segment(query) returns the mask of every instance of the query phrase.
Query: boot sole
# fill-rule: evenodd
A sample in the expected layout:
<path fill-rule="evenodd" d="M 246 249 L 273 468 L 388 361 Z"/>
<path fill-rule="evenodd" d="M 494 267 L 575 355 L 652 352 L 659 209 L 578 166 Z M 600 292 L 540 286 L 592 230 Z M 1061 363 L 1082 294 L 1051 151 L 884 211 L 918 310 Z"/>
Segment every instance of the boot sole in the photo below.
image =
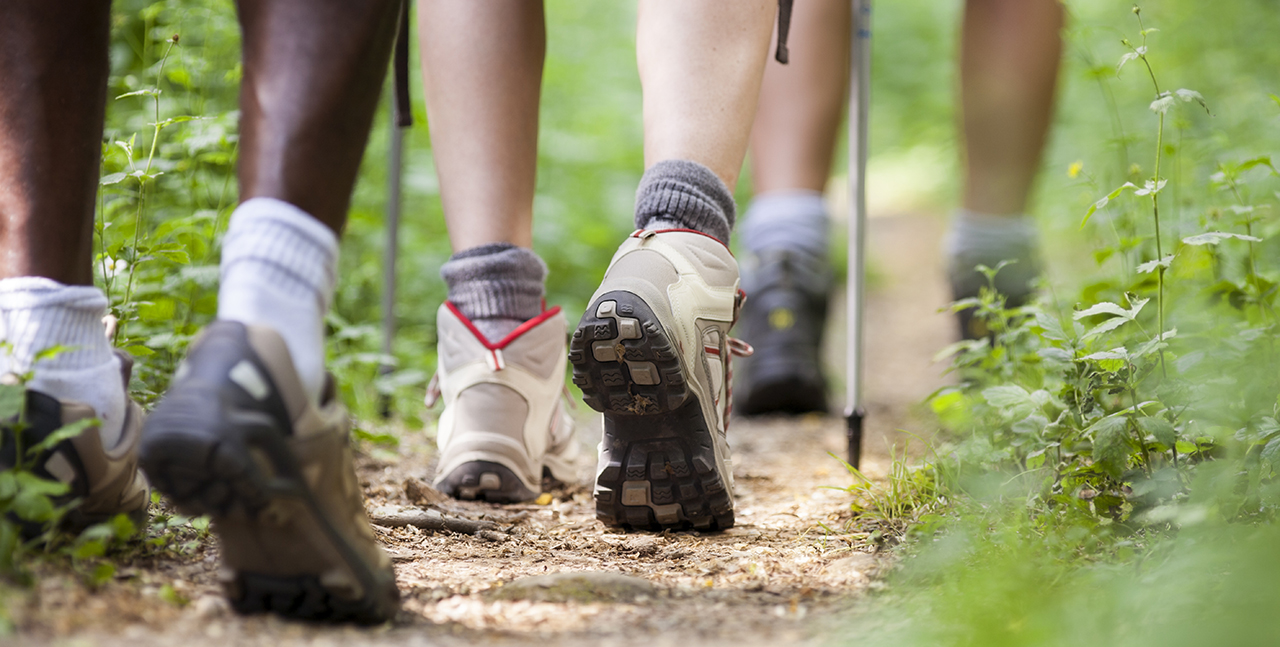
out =
<path fill-rule="evenodd" d="M 453 498 L 464 500 L 477 500 L 493 503 L 518 503 L 536 499 L 540 493 L 526 488 L 513 471 L 501 464 L 489 461 L 472 461 L 458 466 L 436 485 L 439 491 Z"/>
<path fill-rule="evenodd" d="M 154 487 L 168 496 L 186 514 L 211 516 L 215 532 L 220 538 L 223 563 L 235 565 L 221 575 L 226 593 L 235 611 L 246 614 L 269 612 L 292 618 L 373 624 L 391 620 L 399 608 L 399 595 L 393 580 L 374 571 L 326 517 L 304 479 L 285 435 L 268 415 L 244 411 L 224 411 L 205 398 L 172 394 L 149 418 L 140 449 L 140 464 Z"/>
<path fill-rule="evenodd" d="M 627 291 L 608 292 L 593 302 L 571 338 L 569 359 L 573 367 L 573 382 L 583 391 L 585 403 L 604 414 L 604 434 L 595 492 L 597 518 L 606 525 L 656 531 L 671 529 L 724 530 L 734 525 L 733 503 L 716 463 L 714 432 L 703 418 L 700 402 L 685 380 L 678 353 L 653 311 L 641 298 Z"/>

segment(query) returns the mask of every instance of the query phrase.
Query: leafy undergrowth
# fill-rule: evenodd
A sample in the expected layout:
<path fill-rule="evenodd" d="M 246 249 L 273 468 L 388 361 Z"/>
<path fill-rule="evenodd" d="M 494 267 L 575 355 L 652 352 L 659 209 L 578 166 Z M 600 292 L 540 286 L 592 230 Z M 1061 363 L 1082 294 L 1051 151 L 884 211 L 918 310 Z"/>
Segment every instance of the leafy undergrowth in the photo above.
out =
<path fill-rule="evenodd" d="M 1093 236 L 1097 268 L 1079 289 L 1026 307 L 1009 307 L 993 290 L 953 306 L 976 309 L 991 335 L 946 349 L 959 383 L 935 393 L 929 401 L 953 439 L 936 460 L 893 479 L 915 490 L 886 498 L 909 523 L 903 561 L 885 596 L 869 604 L 859 617 L 858 644 L 1050 645 L 1085 644 L 1273 644 L 1277 629 L 1280 528 L 1274 522 L 1280 503 L 1280 376 L 1276 344 L 1280 249 L 1273 242 L 1280 230 L 1275 214 L 1280 173 L 1264 149 L 1240 152 L 1184 144 L 1184 131 L 1202 128 L 1211 145 L 1216 130 L 1213 98 L 1165 84 L 1157 33 L 1136 6 L 1122 56 L 1106 81 L 1146 85 L 1150 139 L 1114 138 L 1153 164 L 1130 164 L 1109 187 L 1074 164 L 1070 172 L 1095 195 L 1079 213 L 1080 228 Z M 1249 117 L 1260 130 L 1280 113 Z M 1002 267 L 982 268 L 992 283 Z"/>

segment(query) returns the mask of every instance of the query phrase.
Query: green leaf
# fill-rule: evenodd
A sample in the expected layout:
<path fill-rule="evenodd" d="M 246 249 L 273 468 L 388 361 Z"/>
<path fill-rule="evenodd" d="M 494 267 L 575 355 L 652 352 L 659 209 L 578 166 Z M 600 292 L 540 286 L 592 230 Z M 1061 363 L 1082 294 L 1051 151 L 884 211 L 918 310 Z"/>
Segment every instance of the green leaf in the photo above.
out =
<path fill-rule="evenodd" d="M 1159 98 L 1154 101 L 1149 105 L 1149 109 L 1153 112 L 1160 114 L 1165 114 L 1175 103 L 1175 99 L 1170 93 L 1166 92 L 1161 94 Z"/>
<path fill-rule="evenodd" d="M 1126 182 L 1125 184 L 1119 187 L 1090 206 L 1085 215 L 1081 223 L 1081 228 L 1083 228 L 1093 214 L 1098 210 L 1106 207 L 1109 202 L 1119 196 L 1125 190 L 1130 188 L 1137 189 L 1136 185 L 1130 182 Z"/>
<path fill-rule="evenodd" d="M 1135 52 L 1124 53 L 1119 61 L 1115 69 L 1117 73 L 1128 63 L 1139 58 L 1139 54 Z"/>
<path fill-rule="evenodd" d="M 55 345 L 40 351 L 35 355 L 33 363 L 37 363 L 42 360 L 55 358 L 55 357 L 69 351 L 74 350 L 74 347 L 59 345 Z"/>
<path fill-rule="evenodd" d="M 1136 421 L 1139 428 L 1146 433 L 1151 434 L 1157 442 L 1167 447 L 1173 447 L 1176 442 L 1176 431 L 1170 423 L 1162 418 L 1148 416 L 1138 417 Z"/>
<path fill-rule="evenodd" d="M 1048 418 L 1038 413 L 1032 413 L 1025 418 L 1013 424 L 1011 428 L 1015 433 L 1027 435 L 1039 434 L 1048 426 L 1050 422 Z"/>
<path fill-rule="evenodd" d="M 1040 327 L 1043 331 L 1040 335 L 1044 338 L 1056 341 L 1066 341 L 1068 338 L 1066 333 L 1057 317 L 1051 316 L 1043 312 L 1038 312 L 1036 315 L 1036 325 Z"/>
<path fill-rule="evenodd" d="M 1084 318 L 1100 314 L 1110 314 L 1124 317 L 1128 314 L 1127 310 L 1119 305 L 1112 302 L 1101 302 L 1084 310 L 1077 311 L 1073 314 L 1073 318 L 1078 321 Z"/>
<path fill-rule="evenodd" d="M 169 126 L 190 121 L 203 119 L 202 117 L 192 116 L 178 116 L 176 117 L 169 118 L 156 124 L 149 124 L 162 129 Z"/>
<path fill-rule="evenodd" d="M 173 320 L 176 310 L 176 304 L 173 299 L 163 298 L 153 302 L 140 303 L 138 311 L 139 318 L 145 321 L 154 321 L 156 322 Z"/>
<path fill-rule="evenodd" d="M 1253 242 L 1261 242 L 1262 239 L 1252 236 L 1227 232 L 1215 232 L 1207 232 L 1183 238 L 1182 243 L 1189 245 L 1218 245 L 1222 240 L 1233 239 L 1238 239 Z"/>
<path fill-rule="evenodd" d="M 1003 385 L 987 388 L 982 391 L 983 398 L 994 407 L 1004 409 L 1031 404 L 1031 394 L 1021 387 L 1016 385 Z"/>
<path fill-rule="evenodd" d="M 1153 180 L 1147 180 L 1142 188 L 1135 189 L 1135 195 L 1142 196 L 1157 194 L 1162 191 L 1167 184 L 1168 180 L 1162 179 L 1157 182 Z"/>
<path fill-rule="evenodd" d="M 159 96 L 161 92 L 158 88 L 148 88 L 123 94 L 114 98 L 117 100 L 130 97 L 139 96 Z"/>
<path fill-rule="evenodd" d="M 115 575 L 116 569 L 115 565 L 108 561 L 103 561 L 95 566 L 90 576 L 90 585 L 95 587 L 103 584 L 110 580 Z"/>
<path fill-rule="evenodd" d="M 116 184 L 124 180 L 127 176 L 127 174 L 123 172 L 118 172 L 103 176 L 100 180 L 100 185 L 107 186 Z"/>
<path fill-rule="evenodd" d="M 1168 269 L 1171 265 L 1174 255 L 1170 254 L 1161 259 L 1149 261 L 1141 264 L 1136 268 L 1137 272 L 1141 274 L 1150 273 L 1154 271 L 1158 268 L 1163 268 Z"/>
<path fill-rule="evenodd" d="M 1191 454 L 1198 451 L 1198 447 L 1193 443 L 1188 441 L 1178 440 L 1175 446 L 1178 453 L 1183 454 Z"/>
<path fill-rule="evenodd" d="M 130 355 L 136 358 L 150 356 L 155 354 L 155 350 L 146 346 L 140 345 L 131 345 L 122 349 Z"/>
<path fill-rule="evenodd" d="M 1091 434 L 1093 438 L 1092 459 L 1098 464 L 1112 477 L 1118 479 L 1122 476 L 1127 463 L 1129 448 L 1127 429 L 1127 419 L 1119 415 L 1113 415 L 1098 420 L 1086 430 L 1086 434 Z"/>
<path fill-rule="evenodd" d="M 1081 357 L 1076 361 L 1081 361 L 1090 360 L 1094 361 L 1113 360 L 1120 360 L 1127 361 L 1129 358 L 1128 350 L 1123 347 L 1119 347 L 1114 349 L 1094 353 Z"/>
<path fill-rule="evenodd" d="M 25 403 L 25 390 L 23 386 L 19 385 L 0 384 L 0 420 L 6 421 L 15 419 L 20 415 Z"/>
<path fill-rule="evenodd" d="M 67 483 L 42 478 L 32 473 L 18 470 L 15 474 L 19 490 L 25 492 L 32 492 L 38 494 L 50 496 L 59 496 L 69 493 L 70 487 Z"/>
<path fill-rule="evenodd" d="M 1196 102 L 1209 113 L 1209 110 L 1205 101 L 1202 95 L 1195 91 L 1187 89 L 1178 89 L 1173 94 L 1180 100 L 1184 102 Z"/>
<path fill-rule="evenodd" d="M 1268 462 L 1272 464 L 1273 469 L 1280 468 L 1280 438 L 1274 438 L 1266 444 L 1261 453 L 1261 457 Z M 1179 451 L 1183 451 L 1181 445 L 1191 445 L 1182 441 L 1178 441 Z M 1191 451 L 1194 451 L 1194 444 L 1192 447 Z M 1189 451 L 1183 453 L 1190 453 Z"/>
<path fill-rule="evenodd" d="M 1276 106 L 1280 106 L 1280 96 L 1279 96 L 1275 94 L 1269 94 L 1270 98 L 1278 105 Z"/>
<path fill-rule="evenodd" d="M 65 440 L 78 436 L 86 429 L 100 425 L 100 420 L 96 418 L 78 420 L 66 425 L 52 432 L 44 439 L 27 450 L 29 455 L 34 456 L 52 449 L 57 445 Z"/>
<path fill-rule="evenodd" d="M 1037 351 L 1037 355 L 1042 358 L 1048 360 L 1069 363 L 1075 359 L 1072 354 L 1066 350 L 1058 348 L 1051 348 L 1042 348 Z"/>
<path fill-rule="evenodd" d="M 6 501 L 16 495 L 18 488 L 18 484 L 14 472 L 10 470 L 0 471 L 0 501 Z"/>
<path fill-rule="evenodd" d="M 81 560 L 104 556 L 106 550 L 106 546 L 104 541 L 100 539 L 92 539 L 94 540 L 85 541 L 79 544 L 72 553 L 73 558 Z"/>
<path fill-rule="evenodd" d="M 43 522 L 49 520 L 53 516 L 55 509 L 53 504 L 49 497 L 39 492 L 24 489 L 15 496 L 12 502 L 12 511 L 21 519 L 32 522 Z"/>

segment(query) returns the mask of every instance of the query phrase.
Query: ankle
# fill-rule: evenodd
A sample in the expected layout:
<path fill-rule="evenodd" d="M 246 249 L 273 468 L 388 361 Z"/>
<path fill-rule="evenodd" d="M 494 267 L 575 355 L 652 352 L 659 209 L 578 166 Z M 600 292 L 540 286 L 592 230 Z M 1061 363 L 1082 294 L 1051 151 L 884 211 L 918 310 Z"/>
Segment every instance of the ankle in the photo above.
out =
<path fill-rule="evenodd" d="M 528 320 L 542 313 L 545 288 L 546 265 L 532 250 L 505 243 L 494 243 L 473 248 L 456 253 L 441 267 L 441 275 L 448 289 L 448 301 L 489 340 L 496 342 Z"/>
<path fill-rule="evenodd" d="M 638 229 L 690 229 L 709 235 L 727 244 L 734 225 L 736 208 L 732 193 L 720 178 L 704 165 L 689 160 L 664 160 L 650 167 L 641 179 L 636 198 L 635 224 Z"/>
<path fill-rule="evenodd" d="M 282 336 L 305 389 L 313 402 L 318 402 L 325 380 L 323 319 L 331 304 L 335 290 L 338 248 L 337 238 L 330 229 L 293 205 L 274 199 L 257 198 L 244 202 L 234 213 L 224 242 L 219 295 L 218 318 L 270 327 Z"/>

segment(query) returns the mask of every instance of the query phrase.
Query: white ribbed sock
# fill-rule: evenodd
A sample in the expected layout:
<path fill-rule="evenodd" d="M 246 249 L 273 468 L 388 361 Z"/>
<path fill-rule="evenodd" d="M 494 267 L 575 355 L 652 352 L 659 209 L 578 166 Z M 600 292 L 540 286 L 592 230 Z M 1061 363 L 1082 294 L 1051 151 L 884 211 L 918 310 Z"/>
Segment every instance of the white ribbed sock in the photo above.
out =
<path fill-rule="evenodd" d="M 331 304 L 335 289 L 338 243 L 336 235 L 325 225 L 291 204 L 270 198 L 254 198 L 241 204 L 233 214 L 223 243 L 218 318 L 271 327 L 283 336 L 303 385 L 313 401 L 318 401 L 324 384 L 324 340 L 323 319 Z"/>
<path fill-rule="evenodd" d="M 99 431 L 104 447 L 111 448 L 116 444 L 122 431 L 126 407 L 126 386 L 122 381 L 120 364 L 106 337 L 103 322 L 108 302 L 100 289 L 90 286 L 70 286 L 42 277 L 19 277 L 0 280 L 0 335 L 10 346 L 8 353 L 0 353 L 0 374 L 34 372 L 28 388 L 62 400 L 75 400 L 92 406 L 101 421 Z M 56 346 L 64 346 L 66 350 L 36 362 L 38 353 Z"/>

